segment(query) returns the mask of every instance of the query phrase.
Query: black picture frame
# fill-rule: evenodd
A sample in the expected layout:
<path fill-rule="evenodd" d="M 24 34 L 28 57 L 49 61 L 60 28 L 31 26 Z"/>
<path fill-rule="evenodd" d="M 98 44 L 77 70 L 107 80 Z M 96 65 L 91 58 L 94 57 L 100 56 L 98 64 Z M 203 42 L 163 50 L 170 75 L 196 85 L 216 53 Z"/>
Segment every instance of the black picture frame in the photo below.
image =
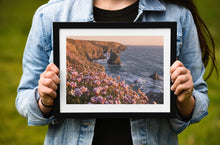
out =
<path fill-rule="evenodd" d="M 175 117 L 176 111 L 176 97 L 170 88 L 172 84 L 170 80 L 169 72 L 169 68 L 176 59 L 176 44 L 177 26 L 176 22 L 153 22 L 131 23 L 102 23 L 80 22 L 53 22 L 53 44 L 54 62 L 56 66 L 60 69 L 60 76 L 61 82 L 57 91 L 57 96 L 55 100 L 54 114 L 56 118 L 135 118 L 158 117 L 166 118 L 169 117 Z M 63 54 L 64 49 L 67 47 L 67 37 L 71 36 L 71 38 L 75 36 L 87 36 L 91 37 L 107 35 L 110 37 L 114 37 L 117 35 L 122 36 L 137 37 L 152 36 L 159 36 L 163 37 L 163 60 L 167 63 L 163 62 L 163 104 L 154 104 L 155 106 L 151 104 L 129 104 L 128 109 L 133 107 L 135 111 L 125 111 L 126 107 L 121 110 L 120 109 L 121 106 L 127 106 L 123 104 L 97 104 L 67 104 L 67 99 L 68 94 L 67 87 L 67 73 L 66 69 L 67 62 L 64 63 L 67 54 Z M 146 105 L 152 106 L 154 109 L 148 109 Z M 114 109 L 114 105 L 119 108 Z M 165 51 L 170 52 L 165 54 Z M 109 105 L 113 108 L 111 108 L 107 105 Z M 102 106 L 100 110 L 99 106 Z M 165 57 L 168 59 L 166 61 Z M 92 106 L 92 108 L 88 107 Z M 167 93 L 168 95 L 164 94 Z"/>

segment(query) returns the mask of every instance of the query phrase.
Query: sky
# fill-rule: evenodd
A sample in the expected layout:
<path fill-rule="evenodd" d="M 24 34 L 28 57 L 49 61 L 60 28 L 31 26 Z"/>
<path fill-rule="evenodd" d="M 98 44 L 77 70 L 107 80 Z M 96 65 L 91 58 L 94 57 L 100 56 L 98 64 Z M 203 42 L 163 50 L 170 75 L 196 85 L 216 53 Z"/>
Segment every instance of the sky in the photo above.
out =
<path fill-rule="evenodd" d="M 67 36 L 67 38 L 75 39 L 80 40 L 86 40 L 103 41 L 111 41 L 120 43 L 124 45 L 132 45 L 149 46 L 163 46 L 163 36 Z"/>

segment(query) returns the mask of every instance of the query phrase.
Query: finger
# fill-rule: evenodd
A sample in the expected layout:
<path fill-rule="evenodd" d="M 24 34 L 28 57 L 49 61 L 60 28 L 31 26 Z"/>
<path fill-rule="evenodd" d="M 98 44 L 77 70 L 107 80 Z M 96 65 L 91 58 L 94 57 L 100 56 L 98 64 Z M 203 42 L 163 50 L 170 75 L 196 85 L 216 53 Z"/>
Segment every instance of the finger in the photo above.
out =
<path fill-rule="evenodd" d="M 177 61 L 174 62 L 170 68 L 170 74 L 171 74 L 179 67 L 184 67 L 183 63 L 177 60 Z"/>
<path fill-rule="evenodd" d="M 52 89 L 41 84 L 40 84 L 38 88 L 38 91 L 41 97 L 48 96 L 48 95 L 53 99 L 55 99 L 57 95 L 56 91 L 55 91 Z"/>
<path fill-rule="evenodd" d="M 42 79 L 38 82 L 41 83 L 43 85 L 56 91 L 58 87 L 57 86 L 53 80 L 48 78 L 43 78 L 45 79 Z"/>
<path fill-rule="evenodd" d="M 192 91 L 190 90 L 185 90 L 187 91 L 182 91 L 177 97 L 177 102 L 179 103 L 183 103 L 187 100 L 189 100 L 192 95 Z"/>
<path fill-rule="evenodd" d="M 45 95 L 44 97 L 41 97 L 41 99 L 44 105 L 51 106 L 55 105 L 54 104 L 54 100 L 49 96 Z"/>
<path fill-rule="evenodd" d="M 55 64 L 54 63 L 50 63 L 47 67 L 46 69 L 46 73 L 48 71 L 52 71 L 57 75 L 59 75 L 59 70 Z"/>
<path fill-rule="evenodd" d="M 188 75 L 179 75 L 174 82 L 175 83 L 171 86 L 171 90 L 174 91 L 176 90 L 177 86 L 179 86 L 179 85 L 184 83 L 188 81 L 190 79 L 186 76 Z"/>
<path fill-rule="evenodd" d="M 45 72 L 44 70 L 44 72 L 40 74 L 40 79 L 45 77 L 46 70 Z"/>
<path fill-rule="evenodd" d="M 189 70 L 184 67 L 180 67 L 176 68 L 176 69 L 171 75 L 171 79 L 173 83 L 175 82 L 178 76 L 183 75 L 189 73 Z"/>
<path fill-rule="evenodd" d="M 51 79 L 55 82 L 54 83 L 58 85 L 60 83 L 60 79 L 55 72 L 51 71 L 48 71 L 44 73 L 44 77 L 47 78 Z"/>
<path fill-rule="evenodd" d="M 186 91 L 192 91 L 193 89 L 193 83 L 191 81 L 187 81 L 186 83 L 178 85 L 174 93 L 175 95 L 179 95 L 181 92 Z"/>

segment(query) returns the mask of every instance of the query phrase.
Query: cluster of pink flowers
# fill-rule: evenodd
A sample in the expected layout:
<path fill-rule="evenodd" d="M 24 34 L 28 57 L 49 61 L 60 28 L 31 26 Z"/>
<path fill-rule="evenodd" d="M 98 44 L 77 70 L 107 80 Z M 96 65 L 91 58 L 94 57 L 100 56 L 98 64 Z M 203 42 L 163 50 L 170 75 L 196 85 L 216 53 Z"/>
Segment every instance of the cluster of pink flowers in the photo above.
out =
<path fill-rule="evenodd" d="M 67 82 L 66 84 L 67 90 L 67 104 L 148 104 L 149 100 L 147 96 L 139 89 L 135 92 L 133 88 L 134 86 L 133 84 L 129 85 L 125 84 L 125 81 L 120 81 L 120 75 L 116 78 L 112 78 L 112 76 L 108 76 L 106 73 L 89 69 L 85 66 L 83 66 L 72 64 L 67 64 L 67 74 L 66 78 Z"/>

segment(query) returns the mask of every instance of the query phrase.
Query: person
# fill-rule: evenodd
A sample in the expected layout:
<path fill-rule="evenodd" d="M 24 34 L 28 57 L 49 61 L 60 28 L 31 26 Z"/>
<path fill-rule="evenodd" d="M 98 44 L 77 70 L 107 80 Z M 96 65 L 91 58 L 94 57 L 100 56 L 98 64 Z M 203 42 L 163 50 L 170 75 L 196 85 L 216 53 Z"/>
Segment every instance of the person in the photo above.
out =
<path fill-rule="evenodd" d="M 48 131 L 45 138 L 44 145 L 77 145 L 120 144 L 120 145 L 127 144 L 142 145 L 146 144 L 151 145 L 157 144 L 168 145 L 174 145 L 178 144 L 178 140 L 177 135 L 183 131 L 188 126 L 199 121 L 208 114 L 207 109 L 208 109 L 209 101 L 207 94 L 207 86 L 203 78 L 205 67 L 208 63 L 210 59 L 213 65 L 212 70 L 215 68 L 214 44 L 210 47 L 205 36 L 207 33 L 212 43 L 213 40 L 206 26 L 200 17 L 192 0 L 97 0 L 50 0 L 48 3 L 38 8 L 33 18 L 32 26 L 27 41 L 23 58 L 23 74 L 18 89 L 16 100 L 16 107 L 19 113 L 28 120 L 28 125 L 37 126 L 49 125 Z M 52 22 L 98 22 L 100 21 L 146 22 L 177 21 L 177 56 L 178 60 L 174 62 L 170 68 L 170 74 L 173 84 L 171 89 L 177 97 L 177 114 L 175 118 L 136 118 L 112 120 L 106 119 L 55 119 L 53 113 L 54 99 L 57 96 L 56 91 L 60 82 L 59 75 L 59 70 L 53 62 L 53 41 Z"/>

